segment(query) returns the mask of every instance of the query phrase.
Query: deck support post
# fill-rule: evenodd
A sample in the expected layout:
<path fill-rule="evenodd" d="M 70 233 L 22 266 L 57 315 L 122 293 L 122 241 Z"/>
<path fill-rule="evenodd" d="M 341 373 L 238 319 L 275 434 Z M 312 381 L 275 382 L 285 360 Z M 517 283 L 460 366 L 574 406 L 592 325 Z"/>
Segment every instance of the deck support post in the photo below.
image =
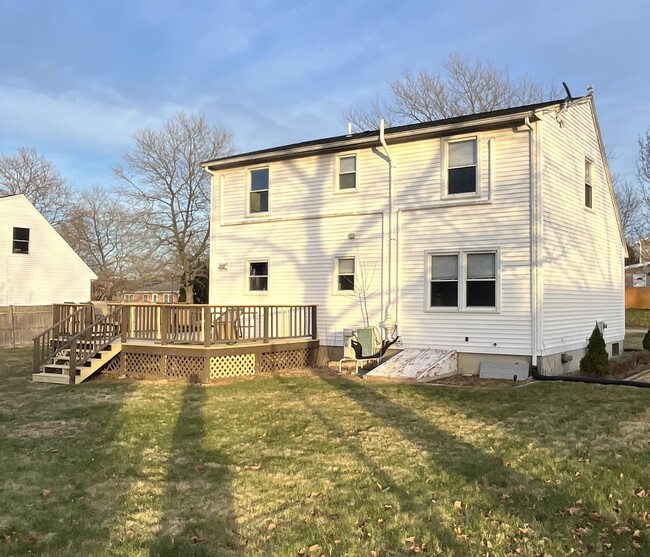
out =
<path fill-rule="evenodd" d="M 171 310 L 170 306 L 164 306 L 160 308 L 160 326 L 161 332 L 160 336 L 161 340 L 161 345 L 164 345 L 168 343 L 168 336 Z"/>
<path fill-rule="evenodd" d="M 269 310 L 270 308 L 268 306 L 263 308 L 263 342 L 268 344 L 269 340 Z"/>
<path fill-rule="evenodd" d="M 315 305 L 311 306 L 311 335 L 312 339 L 316 340 L 318 339 L 317 322 L 317 307 L 318 306 Z"/>
<path fill-rule="evenodd" d="M 41 362 L 40 347 L 40 339 L 41 338 L 37 337 L 33 339 L 33 373 L 39 373 L 39 367 Z"/>

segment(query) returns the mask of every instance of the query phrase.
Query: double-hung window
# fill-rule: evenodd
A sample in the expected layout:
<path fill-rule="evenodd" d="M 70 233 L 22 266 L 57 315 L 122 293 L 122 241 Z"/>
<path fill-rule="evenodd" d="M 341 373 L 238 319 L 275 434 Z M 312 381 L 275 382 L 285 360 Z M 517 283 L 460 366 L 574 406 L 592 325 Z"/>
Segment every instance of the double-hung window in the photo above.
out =
<path fill-rule="evenodd" d="M 343 191 L 348 190 L 355 190 L 357 187 L 357 155 L 347 155 L 338 158 L 338 189 Z"/>
<path fill-rule="evenodd" d="M 336 258 L 336 289 L 340 292 L 353 292 L 355 288 L 355 257 L 342 257 L 340 258 Z"/>
<path fill-rule="evenodd" d="M 589 208 L 593 208 L 593 199 L 592 176 L 592 163 L 589 159 L 585 159 L 585 177 L 584 182 L 585 184 L 584 189 L 585 203 L 585 207 Z"/>
<path fill-rule="evenodd" d="M 268 291 L 269 281 L 269 261 L 250 261 L 248 264 L 248 290 L 252 292 L 264 292 Z"/>
<path fill-rule="evenodd" d="M 478 193 L 477 139 L 473 138 L 471 139 L 446 142 L 447 156 L 447 195 L 467 194 Z"/>
<path fill-rule="evenodd" d="M 29 254 L 29 249 L 30 229 L 26 228 L 14 227 L 13 230 L 13 241 L 12 252 L 20 254 Z"/>
<path fill-rule="evenodd" d="M 488 308 L 497 309 L 497 251 L 463 251 L 451 254 L 428 254 L 428 308 L 452 308 L 461 309 Z"/>
<path fill-rule="evenodd" d="M 250 170 L 249 214 L 264 213 L 269 212 L 269 191 L 270 187 L 269 180 L 269 167 Z"/>

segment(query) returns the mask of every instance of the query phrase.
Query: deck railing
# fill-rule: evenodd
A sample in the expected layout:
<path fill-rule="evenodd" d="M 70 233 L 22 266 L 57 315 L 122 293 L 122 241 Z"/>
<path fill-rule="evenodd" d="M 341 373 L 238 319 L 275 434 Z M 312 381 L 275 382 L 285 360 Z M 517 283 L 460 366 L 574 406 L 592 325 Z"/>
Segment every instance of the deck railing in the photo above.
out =
<path fill-rule="evenodd" d="M 118 307 L 122 308 L 122 328 L 123 342 L 130 340 L 147 340 L 159 342 L 164 345 L 174 343 L 210 345 L 222 343 L 232 343 L 240 341 L 258 341 L 267 342 L 278 339 L 305 338 L 317 339 L 317 307 L 312 305 L 276 305 L 230 306 L 177 304 L 108 304 L 111 311 Z"/>

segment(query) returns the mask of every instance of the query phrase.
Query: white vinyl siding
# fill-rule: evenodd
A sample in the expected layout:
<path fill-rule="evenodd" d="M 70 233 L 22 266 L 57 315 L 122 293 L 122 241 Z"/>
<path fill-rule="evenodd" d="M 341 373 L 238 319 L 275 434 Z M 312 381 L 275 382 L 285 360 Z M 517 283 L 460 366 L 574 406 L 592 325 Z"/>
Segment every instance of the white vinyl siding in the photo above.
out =
<path fill-rule="evenodd" d="M 0 198 L 0 225 L 4 230 L 0 237 L 0 306 L 13 305 L 48 305 L 53 303 L 74 302 L 84 302 L 90 300 L 91 292 L 91 281 L 97 277 L 46 220 L 23 195 Z M 16 253 L 14 228 L 27 230 L 29 234 L 27 247 L 28 253 Z"/>
<path fill-rule="evenodd" d="M 607 342 L 623 340 L 624 334 L 624 252 L 614 210 L 615 203 L 611 195 L 593 118 L 588 103 L 573 105 L 562 114 L 563 124 L 559 126 L 552 113 L 543 118 L 543 343 L 539 348 L 542 355 L 575 349 L 584 348 L 597 320 L 603 320 L 608 324 L 603 334 Z M 592 210 L 585 210 L 585 155 L 591 163 Z"/>

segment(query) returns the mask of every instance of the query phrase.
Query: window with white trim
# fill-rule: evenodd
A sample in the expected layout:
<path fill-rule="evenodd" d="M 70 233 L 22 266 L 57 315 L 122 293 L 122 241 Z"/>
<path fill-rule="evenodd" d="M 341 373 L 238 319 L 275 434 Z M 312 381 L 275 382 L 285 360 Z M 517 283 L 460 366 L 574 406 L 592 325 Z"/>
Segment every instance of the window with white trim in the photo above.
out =
<path fill-rule="evenodd" d="M 355 288 L 355 257 L 340 257 L 336 259 L 336 285 L 337 291 L 344 292 L 353 292 Z"/>
<path fill-rule="evenodd" d="M 345 155 L 347 156 L 342 156 L 337 159 L 338 165 L 338 190 L 355 190 L 357 187 L 357 155 Z"/>
<path fill-rule="evenodd" d="M 173 295 L 171 294 L 163 294 L 163 303 L 172 303 L 173 301 Z"/>
<path fill-rule="evenodd" d="M 12 252 L 15 254 L 29 254 L 29 249 L 30 229 L 26 228 L 17 227 L 13 227 L 13 241 Z"/>
<path fill-rule="evenodd" d="M 269 271 L 269 261 L 250 261 L 248 264 L 248 290 L 252 292 L 264 292 L 268 291 Z"/>
<path fill-rule="evenodd" d="M 478 193 L 477 138 L 446 142 L 447 182 L 447 195 L 468 194 Z"/>
<path fill-rule="evenodd" d="M 249 212 L 250 214 L 261 213 L 269 212 L 269 191 L 270 187 L 269 178 L 269 167 L 253 169 L 250 172 Z"/>
<path fill-rule="evenodd" d="M 592 163 L 589 159 L 585 159 L 585 174 L 584 183 L 585 207 L 589 208 L 593 208 L 593 199 L 592 176 Z"/>
<path fill-rule="evenodd" d="M 487 309 L 497 309 L 497 251 L 462 251 L 451 254 L 428 254 L 428 308 Z"/>

